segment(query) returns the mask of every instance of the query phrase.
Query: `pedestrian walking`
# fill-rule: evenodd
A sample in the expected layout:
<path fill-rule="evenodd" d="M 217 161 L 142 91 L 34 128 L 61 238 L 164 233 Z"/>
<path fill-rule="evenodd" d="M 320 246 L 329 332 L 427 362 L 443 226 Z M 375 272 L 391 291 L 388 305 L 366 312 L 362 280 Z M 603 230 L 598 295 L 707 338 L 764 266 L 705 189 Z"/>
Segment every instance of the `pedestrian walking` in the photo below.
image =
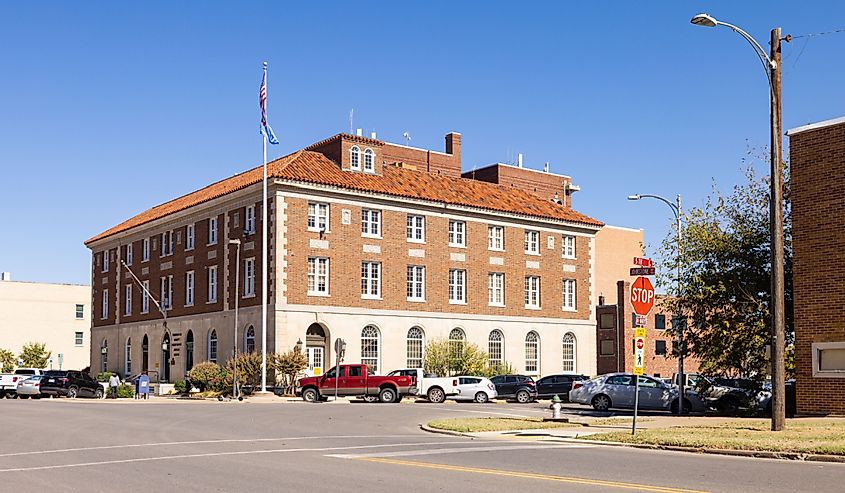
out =
<path fill-rule="evenodd" d="M 117 399 L 118 392 L 118 388 L 120 385 L 120 378 L 116 373 L 112 373 L 109 379 L 109 385 L 111 397 L 113 399 Z"/>

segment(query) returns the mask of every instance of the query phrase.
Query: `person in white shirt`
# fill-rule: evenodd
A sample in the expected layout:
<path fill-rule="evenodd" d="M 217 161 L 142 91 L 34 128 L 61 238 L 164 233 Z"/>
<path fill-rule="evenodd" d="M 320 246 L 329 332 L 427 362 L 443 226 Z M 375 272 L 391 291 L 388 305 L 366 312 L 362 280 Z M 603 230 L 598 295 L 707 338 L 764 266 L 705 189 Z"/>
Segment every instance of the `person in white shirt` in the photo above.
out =
<path fill-rule="evenodd" d="M 115 400 L 117 398 L 118 388 L 120 384 L 120 377 L 116 373 L 112 373 L 109 379 L 109 385 L 111 397 Z"/>

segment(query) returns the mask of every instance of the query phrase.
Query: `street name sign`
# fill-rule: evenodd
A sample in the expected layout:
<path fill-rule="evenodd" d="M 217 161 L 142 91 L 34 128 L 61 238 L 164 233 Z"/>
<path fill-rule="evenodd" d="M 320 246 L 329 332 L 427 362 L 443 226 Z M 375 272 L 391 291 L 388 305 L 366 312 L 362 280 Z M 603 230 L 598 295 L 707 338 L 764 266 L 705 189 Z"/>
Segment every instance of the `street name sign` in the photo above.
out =
<path fill-rule="evenodd" d="M 635 355 L 633 373 L 636 375 L 643 375 L 644 371 L 645 350 L 646 328 L 635 328 Z"/>
<path fill-rule="evenodd" d="M 635 314 L 646 316 L 654 305 L 654 289 L 650 280 L 646 277 L 641 276 L 634 281 L 631 287 L 631 301 Z"/>
<path fill-rule="evenodd" d="M 634 257 L 633 260 L 633 264 L 638 266 L 645 267 L 653 267 L 654 265 L 652 260 L 647 258 L 639 257 Z"/>
<path fill-rule="evenodd" d="M 639 267 L 637 268 L 630 268 L 630 276 L 648 276 L 655 275 L 655 267 Z"/>

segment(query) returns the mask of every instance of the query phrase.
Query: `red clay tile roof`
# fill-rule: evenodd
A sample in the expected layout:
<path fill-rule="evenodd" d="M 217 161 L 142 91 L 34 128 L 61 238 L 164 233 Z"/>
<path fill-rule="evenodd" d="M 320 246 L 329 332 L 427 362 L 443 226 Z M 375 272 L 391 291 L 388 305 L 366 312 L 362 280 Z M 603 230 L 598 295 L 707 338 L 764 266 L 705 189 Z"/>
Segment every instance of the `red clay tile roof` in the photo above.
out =
<path fill-rule="evenodd" d="M 565 221 L 599 228 L 603 223 L 571 209 L 565 208 L 528 192 L 514 188 L 475 180 L 442 176 L 385 165 L 381 175 L 342 171 L 338 165 L 321 153 L 305 150 L 301 150 L 268 163 L 268 177 L 307 183 L 335 186 L 340 188 L 444 203 L 490 210 Z M 259 166 L 168 202 L 154 207 L 119 224 L 87 240 L 86 245 L 113 235 L 261 182 L 263 169 Z"/>

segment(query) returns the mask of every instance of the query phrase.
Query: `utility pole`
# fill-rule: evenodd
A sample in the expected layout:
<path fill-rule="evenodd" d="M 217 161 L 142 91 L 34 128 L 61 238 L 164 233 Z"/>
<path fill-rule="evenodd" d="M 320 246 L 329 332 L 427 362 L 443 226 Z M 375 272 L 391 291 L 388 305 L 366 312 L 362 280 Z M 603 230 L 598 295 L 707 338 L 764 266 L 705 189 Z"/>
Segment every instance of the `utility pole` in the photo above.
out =
<path fill-rule="evenodd" d="M 678 324 L 677 332 L 678 346 L 678 364 L 679 386 L 679 398 L 678 415 L 684 415 L 684 406 L 683 404 L 686 390 L 685 361 L 684 332 L 686 325 L 686 316 L 682 313 L 678 313 L 675 319 Z M 676 217 L 677 239 L 677 291 L 676 296 L 680 299 L 682 295 L 682 224 L 681 201 L 681 194 L 677 194 L 675 207 Z"/>
<path fill-rule="evenodd" d="M 778 27 L 771 30 L 770 54 L 771 108 L 770 114 L 771 124 L 770 216 L 771 232 L 771 299 L 772 339 L 771 343 L 772 391 L 772 417 L 771 430 L 782 431 L 785 427 L 785 363 L 784 359 L 785 345 L 784 278 L 783 202 L 782 193 L 783 188 L 782 167 L 782 108 L 781 29 Z"/>

